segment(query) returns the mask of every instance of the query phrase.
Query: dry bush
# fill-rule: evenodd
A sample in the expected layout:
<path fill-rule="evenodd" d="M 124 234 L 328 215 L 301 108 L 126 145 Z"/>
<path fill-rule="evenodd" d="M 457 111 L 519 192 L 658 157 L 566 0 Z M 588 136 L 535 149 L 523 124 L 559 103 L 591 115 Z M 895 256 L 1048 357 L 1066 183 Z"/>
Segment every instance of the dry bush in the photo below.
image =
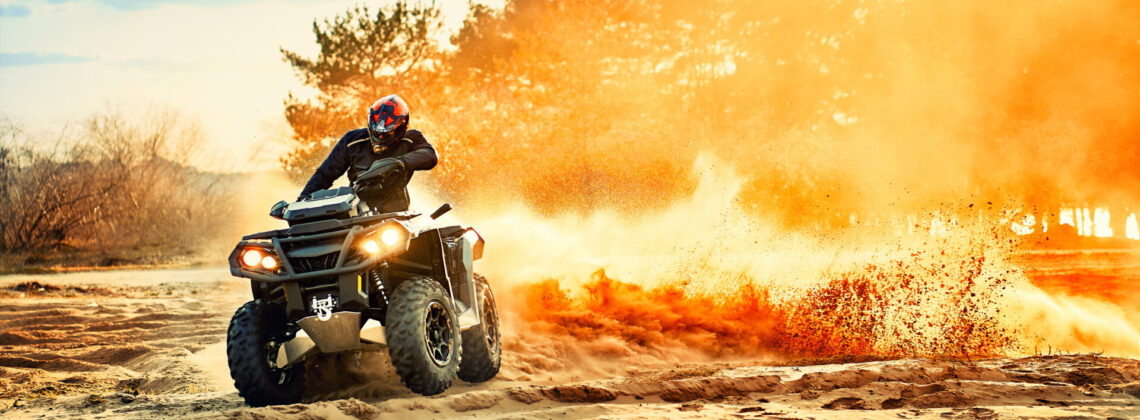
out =
<path fill-rule="evenodd" d="M 170 111 L 149 114 L 136 120 L 114 113 L 93 116 L 80 130 L 68 130 L 57 138 L 45 140 L 25 133 L 9 120 L 0 129 L 0 208 L 0 249 L 12 251 L 70 248 L 110 251 L 122 248 L 170 244 L 182 251 L 225 232 L 226 211 L 233 211 L 226 199 L 230 184 L 226 175 L 203 173 L 190 165 L 202 140 L 195 125 L 182 122 Z"/>
<path fill-rule="evenodd" d="M 36 249 L 61 246 L 71 233 L 96 222 L 100 218 L 99 203 L 103 197 L 120 187 L 124 181 L 116 174 L 103 170 L 98 162 L 87 161 L 77 158 L 76 151 L 65 146 L 64 135 L 45 142 L 31 139 L 12 121 L 6 119 L 0 131 L 3 137 L 0 146 L 0 205 L 4 210 L 0 215 L 0 246 L 5 250 Z"/>

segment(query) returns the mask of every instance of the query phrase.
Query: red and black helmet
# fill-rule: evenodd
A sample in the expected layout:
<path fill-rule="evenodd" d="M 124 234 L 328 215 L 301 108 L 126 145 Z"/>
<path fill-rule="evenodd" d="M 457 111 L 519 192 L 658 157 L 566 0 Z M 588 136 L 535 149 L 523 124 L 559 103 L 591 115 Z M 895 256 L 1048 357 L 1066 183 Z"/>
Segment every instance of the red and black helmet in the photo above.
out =
<path fill-rule="evenodd" d="M 369 108 L 367 126 L 370 139 L 376 145 L 388 145 L 400 138 L 405 134 L 410 116 L 410 110 L 405 101 L 396 94 L 392 94 L 379 99 Z"/>

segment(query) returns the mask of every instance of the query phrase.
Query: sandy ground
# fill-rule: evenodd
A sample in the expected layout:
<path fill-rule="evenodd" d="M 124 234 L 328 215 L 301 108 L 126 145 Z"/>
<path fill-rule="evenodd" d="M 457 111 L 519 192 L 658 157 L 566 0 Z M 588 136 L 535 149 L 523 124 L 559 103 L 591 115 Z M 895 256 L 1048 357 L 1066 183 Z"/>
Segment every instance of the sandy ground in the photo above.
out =
<path fill-rule="evenodd" d="M 757 360 L 681 363 L 653 359 L 612 369 L 573 369 L 564 364 L 534 362 L 520 337 L 507 337 L 503 372 L 493 381 L 482 384 L 458 383 L 440 397 L 417 397 L 401 387 L 383 353 L 331 356 L 321 360 L 307 404 L 259 408 L 246 408 L 231 385 L 225 361 L 224 334 L 231 313 L 248 298 L 247 282 L 231 278 L 225 268 L 119 271 L 0 277 L 0 418 L 117 417 L 346 418 L 789 418 L 1140 418 L 1140 364 L 1138 360 L 1086 354 L 979 360 L 971 363 L 916 359 L 837 363 L 807 362 L 778 364 Z M 1072 274 L 1072 264 L 1040 264 L 1040 277 L 1060 288 Z M 1125 293 L 1121 290 L 1100 288 L 1098 293 Z M 1111 284 L 1124 285 L 1118 272 Z"/>

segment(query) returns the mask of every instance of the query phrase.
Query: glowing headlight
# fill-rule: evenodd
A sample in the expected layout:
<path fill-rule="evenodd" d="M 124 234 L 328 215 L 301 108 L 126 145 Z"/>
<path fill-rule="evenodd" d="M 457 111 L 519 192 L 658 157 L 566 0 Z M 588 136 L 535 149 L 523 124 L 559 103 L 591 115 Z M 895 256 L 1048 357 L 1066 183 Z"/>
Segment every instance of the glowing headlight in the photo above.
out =
<path fill-rule="evenodd" d="M 379 254 L 382 250 L 395 248 L 402 244 L 406 239 L 406 230 L 401 226 L 396 224 L 381 227 L 379 230 L 372 233 L 361 242 L 359 243 L 362 250 L 370 254 Z"/>
<path fill-rule="evenodd" d="M 399 228 L 393 227 L 389 227 L 384 229 L 383 229 L 380 235 L 380 241 L 386 246 L 393 246 L 397 244 L 400 240 L 403 235 Z"/>
<path fill-rule="evenodd" d="M 260 263 L 263 268 L 271 271 L 275 270 L 278 266 L 278 262 L 276 258 L 272 255 L 268 255 L 261 259 Z"/>
<path fill-rule="evenodd" d="M 244 265 L 248 267 L 254 267 L 260 264 L 262 261 L 263 254 L 258 250 L 256 249 L 249 249 L 242 254 L 241 260 Z"/>

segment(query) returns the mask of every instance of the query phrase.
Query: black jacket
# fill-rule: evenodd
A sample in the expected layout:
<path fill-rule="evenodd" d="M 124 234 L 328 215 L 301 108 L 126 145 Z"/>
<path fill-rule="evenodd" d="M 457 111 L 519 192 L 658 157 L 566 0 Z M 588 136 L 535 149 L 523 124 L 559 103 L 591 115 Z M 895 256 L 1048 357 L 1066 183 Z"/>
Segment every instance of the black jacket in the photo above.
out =
<path fill-rule="evenodd" d="M 366 129 L 362 128 L 349 131 L 339 140 L 323 163 L 316 170 L 303 189 L 297 200 L 306 198 L 315 191 L 329 188 L 335 180 L 347 171 L 350 182 L 354 181 L 360 173 L 368 169 L 375 160 L 392 157 L 403 161 L 409 180 L 413 171 L 431 169 L 439 162 L 436 152 L 419 130 L 408 130 L 402 139 L 379 154 L 373 153 Z M 383 212 L 408 210 L 408 203 L 406 188 L 402 193 L 392 197 L 380 206 Z"/>

